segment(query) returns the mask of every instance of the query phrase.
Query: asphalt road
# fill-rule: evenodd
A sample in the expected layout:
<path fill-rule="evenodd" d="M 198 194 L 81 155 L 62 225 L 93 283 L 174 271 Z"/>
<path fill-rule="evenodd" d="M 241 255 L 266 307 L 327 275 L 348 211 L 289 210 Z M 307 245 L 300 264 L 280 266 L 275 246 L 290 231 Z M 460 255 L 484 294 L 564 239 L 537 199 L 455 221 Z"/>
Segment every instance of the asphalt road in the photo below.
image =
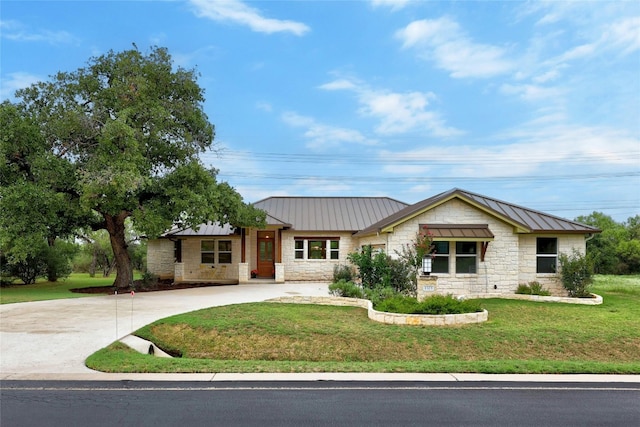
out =
<path fill-rule="evenodd" d="M 367 426 L 563 426 L 640 426 L 640 383 L 608 383 L 428 382 L 222 382 L 216 383 L 119 381 L 115 382 L 29 381 L 2 381 L 1 386 L 0 423 L 3 427 L 24 426 L 322 426 L 330 425 Z"/>

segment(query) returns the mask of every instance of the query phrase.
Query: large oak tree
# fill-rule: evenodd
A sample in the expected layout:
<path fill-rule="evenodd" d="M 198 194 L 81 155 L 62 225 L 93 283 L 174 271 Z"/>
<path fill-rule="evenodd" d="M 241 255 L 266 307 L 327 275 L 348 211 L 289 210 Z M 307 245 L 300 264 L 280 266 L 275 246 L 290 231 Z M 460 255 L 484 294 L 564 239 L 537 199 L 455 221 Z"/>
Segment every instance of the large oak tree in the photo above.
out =
<path fill-rule="evenodd" d="M 236 226 L 259 226 L 264 224 L 264 213 L 244 203 L 240 195 L 226 183 L 216 182 L 216 170 L 205 168 L 198 157 L 201 153 L 213 149 L 214 129 L 203 110 L 204 92 L 198 85 L 195 71 L 173 66 L 169 53 L 163 48 L 152 48 L 147 55 L 136 49 L 109 53 L 89 60 L 87 66 L 74 72 L 60 72 L 49 80 L 18 91 L 17 117 L 37 125 L 38 133 L 22 140 L 18 150 L 7 149 L 3 154 L 6 164 L 14 163 L 13 170 L 21 168 L 33 172 L 49 170 L 53 162 L 65 178 L 49 181 L 55 188 L 43 181 L 23 180 L 34 187 L 24 191 L 36 195 L 39 189 L 57 194 L 67 202 L 70 209 L 79 208 L 83 215 L 74 214 L 75 225 L 107 230 L 116 260 L 116 287 L 127 287 L 132 277 L 132 269 L 125 237 L 125 220 L 130 219 L 137 231 L 151 237 L 157 236 L 177 222 L 192 227 L 207 221 L 227 222 Z M 26 160 L 29 149 L 40 153 L 32 163 Z M 13 209 L 3 195 L 3 210 Z"/>

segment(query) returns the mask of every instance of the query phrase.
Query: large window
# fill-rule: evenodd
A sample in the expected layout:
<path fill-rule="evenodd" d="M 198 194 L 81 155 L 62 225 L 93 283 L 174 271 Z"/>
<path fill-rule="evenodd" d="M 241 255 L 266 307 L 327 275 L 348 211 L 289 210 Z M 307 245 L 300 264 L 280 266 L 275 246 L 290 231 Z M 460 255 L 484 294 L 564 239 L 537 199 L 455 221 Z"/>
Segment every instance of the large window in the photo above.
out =
<path fill-rule="evenodd" d="M 232 264 L 232 244 L 231 240 L 203 240 L 201 243 L 201 264 L 216 264 L 216 253 L 217 255 L 217 264 Z"/>
<path fill-rule="evenodd" d="M 456 242 L 456 273 L 461 274 L 476 274 L 477 256 L 477 242 Z"/>
<path fill-rule="evenodd" d="M 294 258 L 298 260 L 308 259 L 311 260 L 322 260 L 326 259 L 337 260 L 339 259 L 339 238 L 309 238 L 297 237 L 294 241 Z"/>
<path fill-rule="evenodd" d="M 556 273 L 557 257 L 557 238 L 537 238 L 536 265 L 536 273 Z"/>
<path fill-rule="evenodd" d="M 432 263 L 432 273 L 438 273 L 445 274 L 449 273 L 449 242 L 443 241 L 438 241 L 433 243 L 435 247 L 435 256 Z"/>

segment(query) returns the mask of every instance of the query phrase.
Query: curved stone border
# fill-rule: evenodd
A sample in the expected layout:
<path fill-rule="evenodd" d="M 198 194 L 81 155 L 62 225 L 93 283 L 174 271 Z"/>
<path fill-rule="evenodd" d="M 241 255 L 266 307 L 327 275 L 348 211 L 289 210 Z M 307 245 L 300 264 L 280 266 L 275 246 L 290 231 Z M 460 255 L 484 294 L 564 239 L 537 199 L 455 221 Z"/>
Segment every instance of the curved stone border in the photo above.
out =
<path fill-rule="evenodd" d="M 385 324 L 408 325 L 438 326 L 468 324 L 484 322 L 488 320 L 488 312 L 484 310 L 480 312 L 457 314 L 435 315 L 405 314 L 381 312 L 374 310 L 371 301 L 364 299 L 337 297 L 290 296 L 266 300 L 270 302 L 326 305 L 339 306 L 352 306 L 364 308 L 368 310 L 368 317 L 372 320 Z"/>
<path fill-rule="evenodd" d="M 592 294 L 592 298 L 578 298 L 568 297 L 546 296 L 535 295 L 517 294 L 481 293 L 483 294 L 471 294 L 458 296 L 458 298 L 470 299 L 493 298 L 523 300 L 538 302 L 553 302 L 586 305 L 599 305 L 603 303 L 603 299 L 600 295 Z"/>

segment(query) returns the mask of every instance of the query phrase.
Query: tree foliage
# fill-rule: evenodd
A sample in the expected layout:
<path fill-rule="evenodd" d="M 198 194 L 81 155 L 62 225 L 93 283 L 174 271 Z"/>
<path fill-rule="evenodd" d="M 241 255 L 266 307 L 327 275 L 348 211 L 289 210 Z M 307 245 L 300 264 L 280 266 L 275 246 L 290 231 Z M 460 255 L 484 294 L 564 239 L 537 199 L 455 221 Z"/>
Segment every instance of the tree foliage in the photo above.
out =
<path fill-rule="evenodd" d="M 587 252 L 593 260 L 595 272 L 601 274 L 627 274 L 640 273 L 640 214 L 630 218 L 625 222 L 619 223 L 609 216 L 599 212 L 594 212 L 590 215 L 577 217 L 576 221 L 599 228 L 602 232 L 596 235 L 587 242 Z"/>
<path fill-rule="evenodd" d="M 157 236 L 177 222 L 191 228 L 208 221 L 227 222 L 236 226 L 255 226 L 264 224 L 265 213 L 243 203 L 238 193 L 227 184 L 216 182 L 216 169 L 205 169 L 198 156 L 213 148 L 214 129 L 203 110 L 204 95 L 197 83 L 195 71 L 173 66 L 169 53 L 163 48 L 152 48 L 147 55 L 135 49 L 109 53 L 89 60 L 87 66 L 72 72 L 60 72 L 47 82 L 40 82 L 17 92 L 20 102 L 17 106 L 2 104 L 7 111 L 10 132 L 2 135 L 3 155 L 8 173 L 23 175 L 22 186 L 2 193 L 4 208 L 14 217 L 24 215 L 24 233 L 31 235 L 51 235 L 58 237 L 68 231 L 65 227 L 53 231 L 47 224 L 57 224 L 56 213 L 73 206 L 71 218 L 62 225 L 107 230 L 116 261 L 117 273 L 115 285 L 126 288 L 132 276 L 131 262 L 127 247 L 125 221 L 130 218 L 136 231 L 150 237 Z M 35 210 L 18 202 L 27 194 L 38 198 Z M 18 240 L 15 227 L 11 232 L 3 230 L 3 240 Z M 12 249 L 21 245 L 16 241 L 7 243 Z M 22 253 L 28 253 L 29 243 L 24 243 Z M 20 134 L 21 128 L 27 128 L 28 133 Z"/>

